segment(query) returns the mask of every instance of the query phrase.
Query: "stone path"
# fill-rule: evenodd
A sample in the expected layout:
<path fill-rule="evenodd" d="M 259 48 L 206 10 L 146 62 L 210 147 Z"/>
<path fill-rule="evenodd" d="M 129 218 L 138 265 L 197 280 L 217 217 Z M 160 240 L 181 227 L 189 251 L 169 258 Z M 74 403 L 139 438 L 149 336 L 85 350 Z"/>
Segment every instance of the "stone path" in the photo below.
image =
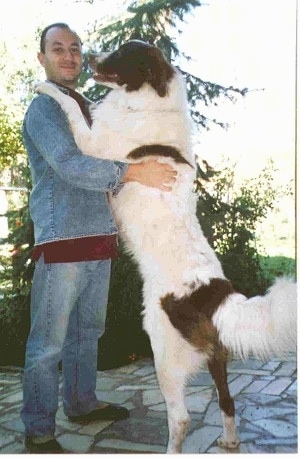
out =
<path fill-rule="evenodd" d="M 235 398 L 236 418 L 241 444 L 238 450 L 232 452 L 219 448 L 216 441 L 221 432 L 221 422 L 216 393 L 209 372 L 201 372 L 188 387 L 186 400 L 192 420 L 190 429 L 184 445 L 183 453 L 297 453 L 297 416 L 296 359 L 292 357 L 285 361 L 276 360 L 266 363 L 251 359 L 245 364 L 239 360 L 232 360 L 228 366 L 228 377 L 231 394 Z M 99 399 L 119 403 L 130 409 L 131 415 L 129 419 L 117 422 L 95 422 L 85 426 L 68 422 L 62 411 L 61 402 L 57 417 L 57 437 L 61 444 L 72 453 L 84 454 L 89 453 L 165 453 L 167 438 L 167 426 L 165 405 L 157 384 L 152 359 L 145 359 L 117 369 L 98 373 L 97 392 Z M 22 397 L 22 371 L 8 368 L 0 368 L 0 454 L 26 454 L 23 443 L 24 428 L 19 416 Z"/>

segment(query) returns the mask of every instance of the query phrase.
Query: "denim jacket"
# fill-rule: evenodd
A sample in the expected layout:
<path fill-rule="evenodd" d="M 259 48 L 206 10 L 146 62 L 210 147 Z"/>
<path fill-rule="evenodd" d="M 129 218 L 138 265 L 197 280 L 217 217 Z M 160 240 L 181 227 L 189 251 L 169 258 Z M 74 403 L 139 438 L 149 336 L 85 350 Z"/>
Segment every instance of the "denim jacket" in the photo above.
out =
<path fill-rule="evenodd" d="M 33 186 L 30 198 L 30 214 L 34 224 L 35 244 L 38 245 L 52 241 L 99 235 L 109 235 L 117 233 L 117 228 L 108 202 L 107 193 L 117 191 L 120 186 L 120 182 L 127 168 L 127 164 L 119 162 L 108 161 L 83 155 L 77 146 L 70 130 L 66 116 L 56 101 L 48 95 L 41 94 L 33 99 L 25 114 L 22 131 L 24 144 L 28 153 Z"/>

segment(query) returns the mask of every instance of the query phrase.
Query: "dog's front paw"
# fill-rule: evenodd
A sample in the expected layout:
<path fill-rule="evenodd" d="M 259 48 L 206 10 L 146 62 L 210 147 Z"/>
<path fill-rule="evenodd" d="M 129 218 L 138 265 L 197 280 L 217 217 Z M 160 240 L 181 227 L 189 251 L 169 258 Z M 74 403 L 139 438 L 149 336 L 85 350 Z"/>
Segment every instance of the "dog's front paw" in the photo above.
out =
<path fill-rule="evenodd" d="M 48 84 L 47 83 L 40 81 L 35 81 L 33 84 L 33 88 L 34 92 L 39 93 L 43 93 L 46 88 L 44 87 Z"/>
<path fill-rule="evenodd" d="M 233 438 L 229 439 L 224 438 L 224 436 L 221 436 L 217 441 L 218 446 L 223 448 L 232 449 L 238 448 L 240 444 L 238 437 Z"/>
<path fill-rule="evenodd" d="M 33 88 L 36 93 L 42 94 L 46 94 L 52 96 L 58 92 L 60 91 L 53 85 L 49 83 L 40 81 L 38 81 L 34 83 Z"/>

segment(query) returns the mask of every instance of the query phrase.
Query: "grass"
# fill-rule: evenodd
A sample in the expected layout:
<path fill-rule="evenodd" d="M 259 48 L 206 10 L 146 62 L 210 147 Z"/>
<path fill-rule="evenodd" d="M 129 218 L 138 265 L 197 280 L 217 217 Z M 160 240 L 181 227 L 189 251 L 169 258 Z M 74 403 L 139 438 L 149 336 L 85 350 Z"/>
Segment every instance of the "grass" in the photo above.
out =
<path fill-rule="evenodd" d="M 264 273 L 264 275 L 267 280 L 271 280 L 276 277 L 285 276 L 289 276 L 294 277 L 296 273 L 296 263 L 295 259 L 290 258 L 283 256 L 260 256 L 260 265 Z"/>

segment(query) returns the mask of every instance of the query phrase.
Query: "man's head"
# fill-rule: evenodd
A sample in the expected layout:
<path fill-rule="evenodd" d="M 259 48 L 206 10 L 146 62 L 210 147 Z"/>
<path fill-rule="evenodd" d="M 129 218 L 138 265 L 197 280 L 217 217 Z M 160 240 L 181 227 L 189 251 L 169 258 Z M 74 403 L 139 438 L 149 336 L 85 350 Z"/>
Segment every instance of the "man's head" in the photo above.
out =
<path fill-rule="evenodd" d="M 65 23 L 55 23 L 46 27 L 41 34 L 40 45 L 40 51 L 38 54 L 39 61 L 44 68 L 48 79 L 59 84 L 75 89 L 77 85 L 78 79 L 82 69 L 83 60 L 82 51 L 82 44 L 78 35 Z"/>

